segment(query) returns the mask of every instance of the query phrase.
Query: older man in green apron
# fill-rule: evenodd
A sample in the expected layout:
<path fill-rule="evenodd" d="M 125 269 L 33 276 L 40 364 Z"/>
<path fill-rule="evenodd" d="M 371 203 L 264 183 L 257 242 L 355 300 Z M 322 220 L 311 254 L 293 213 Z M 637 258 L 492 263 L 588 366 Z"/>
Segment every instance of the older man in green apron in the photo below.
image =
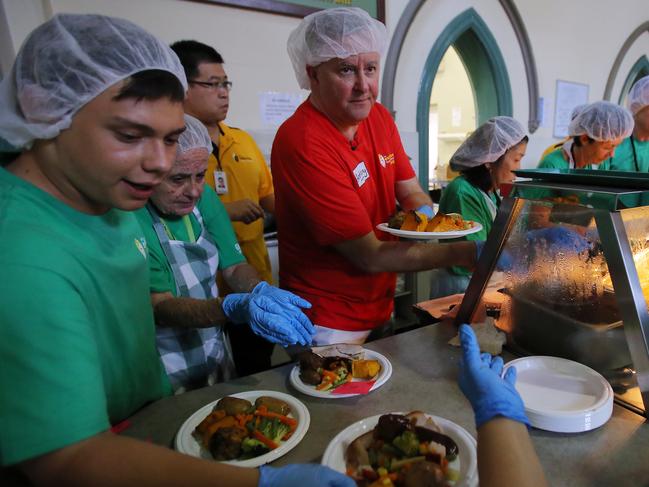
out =
<path fill-rule="evenodd" d="M 145 234 L 150 258 L 150 288 L 157 328 L 157 346 L 175 392 L 179 393 L 231 378 L 235 373 L 230 347 L 223 330 L 226 321 L 249 325 L 256 334 L 274 343 L 285 345 L 310 344 L 313 326 L 300 309 L 311 306 L 308 302 L 288 292 L 273 287 L 262 281 L 253 267 L 246 263 L 224 207 L 212 189 L 203 183 L 211 144 L 207 130 L 196 118 L 185 115 L 186 131 L 180 136 L 176 161 L 171 171 L 153 194 L 147 207 L 138 212 L 138 218 Z M 215 278 L 217 270 L 221 270 L 228 285 L 238 293 L 220 299 Z"/>

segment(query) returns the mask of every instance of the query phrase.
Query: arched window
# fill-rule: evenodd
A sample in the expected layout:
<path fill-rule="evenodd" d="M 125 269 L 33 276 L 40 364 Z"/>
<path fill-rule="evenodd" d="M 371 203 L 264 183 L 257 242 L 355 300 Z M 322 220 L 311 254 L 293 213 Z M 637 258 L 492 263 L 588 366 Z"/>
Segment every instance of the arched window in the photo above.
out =
<path fill-rule="evenodd" d="M 512 100 L 510 83 L 503 57 L 491 32 L 475 10 L 471 8 L 456 17 L 442 32 L 433 46 L 426 60 L 417 100 L 417 130 L 419 134 L 419 178 L 423 187 L 428 187 L 429 171 L 429 137 L 425 135 L 430 133 L 430 118 L 431 96 L 436 76 L 442 60 L 450 48 L 455 51 L 466 71 L 470 84 L 475 105 L 475 127 L 495 115 L 512 115 Z M 434 166 L 437 161 L 432 161 Z"/>
<path fill-rule="evenodd" d="M 634 64 L 626 78 L 619 96 L 618 103 L 623 106 L 626 106 L 626 102 L 627 96 L 633 84 L 641 78 L 649 75 L 649 60 L 646 55 L 642 55 Z"/>

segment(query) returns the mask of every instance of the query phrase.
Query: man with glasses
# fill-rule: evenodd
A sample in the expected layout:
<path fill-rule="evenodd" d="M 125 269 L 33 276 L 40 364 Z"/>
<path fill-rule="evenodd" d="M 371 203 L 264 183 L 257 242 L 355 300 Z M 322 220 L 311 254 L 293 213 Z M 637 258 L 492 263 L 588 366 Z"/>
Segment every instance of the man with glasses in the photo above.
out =
<path fill-rule="evenodd" d="M 211 46 L 192 40 L 184 40 L 173 43 L 171 47 L 177 54 L 183 66 L 189 85 L 184 111 L 198 119 L 207 127 L 212 142 L 213 150 L 209 159 L 205 180 L 218 194 L 231 220 L 242 251 L 247 260 L 257 271 L 262 280 L 272 284 L 272 276 L 269 255 L 263 238 L 264 212 L 274 213 L 274 190 L 270 173 L 262 153 L 250 135 L 241 129 L 230 127 L 224 123 L 229 107 L 229 95 L 232 85 L 224 69 L 222 56 Z M 249 332 L 248 327 L 238 327 L 228 330 L 238 375 L 247 375 L 270 367 L 270 359 L 273 349 L 272 344 Z M 218 284 L 222 297 L 233 291 L 220 278 Z"/>

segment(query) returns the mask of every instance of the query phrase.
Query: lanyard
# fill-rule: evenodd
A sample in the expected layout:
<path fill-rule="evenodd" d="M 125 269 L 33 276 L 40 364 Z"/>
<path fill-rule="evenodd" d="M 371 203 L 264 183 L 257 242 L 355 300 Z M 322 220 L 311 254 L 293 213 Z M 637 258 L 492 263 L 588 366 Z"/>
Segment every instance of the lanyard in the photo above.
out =
<path fill-rule="evenodd" d="M 196 242 L 196 239 L 194 231 L 190 221 L 189 214 L 182 216 L 182 220 L 185 226 L 190 242 Z M 173 240 L 177 240 L 171 231 L 166 222 L 161 216 L 160 221 L 162 224 L 168 237 Z"/>
<path fill-rule="evenodd" d="M 640 171 L 635 145 L 633 135 L 630 136 L 630 141 L 632 149 L 634 162 L 636 172 L 640 172 Z"/>
<path fill-rule="evenodd" d="M 216 159 L 217 163 L 217 167 L 218 171 L 222 171 L 221 161 L 220 159 L 219 146 L 212 142 L 212 146 L 213 150 L 212 152 Z"/>

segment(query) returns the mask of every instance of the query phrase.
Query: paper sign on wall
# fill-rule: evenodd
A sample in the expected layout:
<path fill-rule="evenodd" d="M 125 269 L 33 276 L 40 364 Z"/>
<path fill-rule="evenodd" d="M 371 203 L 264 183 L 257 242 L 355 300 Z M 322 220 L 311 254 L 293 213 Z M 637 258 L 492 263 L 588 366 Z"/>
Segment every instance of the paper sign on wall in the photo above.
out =
<path fill-rule="evenodd" d="M 268 127 L 277 127 L 283 123 L 287 118 L 293 114 L 297 107 L 301 104 L 303 97 L 301 93 L 262 92 L 258 94 L 259 98 L 260 119 L 263 126 Z"/>
<path fill-rule="evenodd" d="M 584 104 L 588 102 L 589 85 L 559 80 L 556 81 L 556 96 L 553 137 L 562 138 L 568 136 L 568 127 L 571 120 L 570 116 L 573 109 L 578 105 Z"/>

